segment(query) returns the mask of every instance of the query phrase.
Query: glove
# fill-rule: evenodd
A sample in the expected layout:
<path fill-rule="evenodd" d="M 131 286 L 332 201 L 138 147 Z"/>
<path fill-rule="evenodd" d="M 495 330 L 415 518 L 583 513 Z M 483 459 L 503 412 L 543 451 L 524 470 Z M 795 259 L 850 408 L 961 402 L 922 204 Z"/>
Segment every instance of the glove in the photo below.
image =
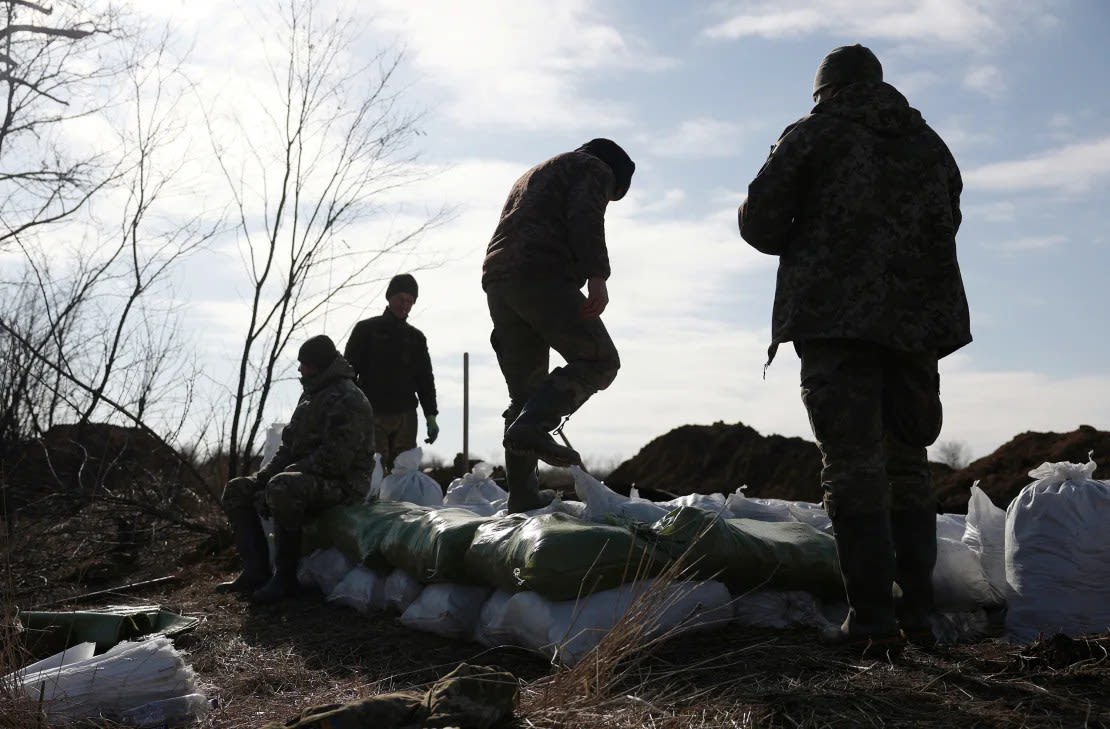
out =
<path fill-rule="evenodd" d="M 438 436 L 440 429 L 436 421 L 436 416 L 432 415 L 433 416 L 427 416 L 426 421 L 427 437 L 424 442 L 430 444 L 434 443 Z"/>

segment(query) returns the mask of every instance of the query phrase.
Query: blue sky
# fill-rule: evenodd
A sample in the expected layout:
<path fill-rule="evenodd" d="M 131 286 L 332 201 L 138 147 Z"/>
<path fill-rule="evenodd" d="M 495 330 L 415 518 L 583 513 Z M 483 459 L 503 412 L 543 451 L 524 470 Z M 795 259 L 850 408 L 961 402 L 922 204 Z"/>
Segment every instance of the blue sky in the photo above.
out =
<path fill-rule="evenodd" d="M 632 456 L 653 438 L 685 423 L 742 422 L 763 432 L 812 438 L 798 392 L 798 360 L 787 346 L 763 378 L 776 260 L 751 251 L 735 231 L 735 208 L 782 128 L 809 111 L 813 72 L 824 53 L 836 46 L 860 41 L 877 52 L 887 76 L 948 142 L 965 176 L 964 223 L 957 239 L 976 341 L 941 363 L 946 422 L 941 441 L 963 441 L 978 458 L 1024 430 L 1071 430 L 1083 423 L 1110 430 L 1110 377 L 1106 295 L 1110 256 L 1104 201 L 1110 188 L 1109 4 L 1096 0 L 1069 2 L 990 0 L 835 0 L 682 2 L 533 2 L 372 0 L 344 6 L 364 23 L 366 52 L 388 42 L 404 49 L 405 103 L 425 111 L 420 162 L 438 174 L 404 191 L 400 201 L 415 210 L 445 204 L 456 210 L 451 222 L 426 235 L 418 252 L 379 275 L 415 268 L 422 292 L 410 320 L 428 336 L 439 386 L 442 436 L 429 452 L 450 459 L 462 446 L 462 355 L 470 352 L 471 454 L 499 462 L 500 416 L 507 397 L 488 344 L 489 324 L 479 280 L 482 256 L 507 190 L 526 167 L 596 136 L 613 137 L 639 165 L 628 197 L 608 208 L 607 225 L 613 273 L 606 322 L 623 358 L 619 378 L 574 416 L 566 433 L 588 460 L 609 463 Z M 223 2 L 165 2 L 160 11 L 184 37 L 197 34 L 192 70 L 201 85 L 233 87 L 238 73 L 249 87 L 253 52 L 244 40 L 265 2 L 242 2 L 231 12 Z M 213 341 L 234 341 L 237 301 L 193 282 L 182 284 L 194 299 L 195 325 L 211 335 L 197 349 L 217 370 L 226 365 Z M 384 281 L 368 302 L 328 313 L 326 331 L 342 344 L 358 317 L 380 314 Z M 272 419 L 279 420 L 297 395 L 291 380 L 280 385 Z M 387 223 L 368 221 L 352 239 L 373 242 Z M 238 265 L 230 256 L 214 253 L 196 269 Z"/>

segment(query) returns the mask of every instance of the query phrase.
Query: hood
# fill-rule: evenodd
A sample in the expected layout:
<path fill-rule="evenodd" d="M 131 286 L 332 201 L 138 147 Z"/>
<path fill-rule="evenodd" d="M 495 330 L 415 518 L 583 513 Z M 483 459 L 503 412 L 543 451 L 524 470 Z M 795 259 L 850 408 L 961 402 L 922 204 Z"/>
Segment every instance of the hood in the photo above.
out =
<path fill-rule="evenodd" d="M 353 380 L 356 374 L 351 366 L 343 356 L 339 355 L 325 370 L 311 377 L 304 377 L 300 378 L 305 393 L 315 393 L 337 379 L 347 378 Z"/>
<path fill-rule="evenodd" d="M 894 137 L 910 135 L 919 132 L 926 124 L 919 111 L 910 106 L 905 97 L 894 87 L 884 82 L 861 82 L 844 87 L 835 97 L 819 104 L 813 110 L 813 114 L 825 114 L 850 120 L 868 127 L 881 136 Z"/>

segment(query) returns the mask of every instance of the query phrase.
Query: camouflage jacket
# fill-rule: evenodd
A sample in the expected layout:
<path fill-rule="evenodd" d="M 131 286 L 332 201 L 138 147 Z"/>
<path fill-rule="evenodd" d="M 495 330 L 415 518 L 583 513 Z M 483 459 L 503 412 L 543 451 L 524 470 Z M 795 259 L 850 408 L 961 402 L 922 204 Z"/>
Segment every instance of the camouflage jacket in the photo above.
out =
<path fill-rule="evenodd" d="M 591 277 L 609 278 L 610 268 L 604 232 L 604 215 L 615 180 L 612 170 L 601 160 L 582 152 L 571 152 L 554 156 L 529 170 L 513 185 L 483 261 L 482 284 L 509 279 L 561 279 L 573 282 L 580 287 Z"/>
<path fill-rule="evenodd" d="M 326 370 L 310 378 L 302 379 L 304 390 L 289 422 L 282 431 L 281 443 L 275 454 L 259 475 L 266 478 L 283 471 L 304 472 L 324 478 L 345 481 L 358 488 L 368 486 L 373 466 L 373 413 L 369 402 L 354 381 L 354 371 L 343 357 L 338 357 Z"/>
<path fill-rule="evenodd" d="M 383 314 L 356 323 L 343 354 L 358 375 L 357 382 L 378 415 L 393 414 L 414 410 L 419 402 L 426 417 L 438 415 L 436 391 L 432 367 L 426 339 L 421 331 L 393 315 L 387 308 Z"/>
<path fill-rule="evenodd" d="M 962 188 L 961 174 L 947 146 L 895 88 L 882 82 L 853 84 L 814 108 L 810 114 L 787 127 L 748 190 L 748 196 L 738 210 L 741 236 L 758 251 L 779 256 L 770 357 L 781 342 L 825 338 L 860 339 L 907 352 L 934 351 L 941 358 L 971 341 L 968 306 L 957 258 L 955 238 L 961 221 L 959 201 Z"/>

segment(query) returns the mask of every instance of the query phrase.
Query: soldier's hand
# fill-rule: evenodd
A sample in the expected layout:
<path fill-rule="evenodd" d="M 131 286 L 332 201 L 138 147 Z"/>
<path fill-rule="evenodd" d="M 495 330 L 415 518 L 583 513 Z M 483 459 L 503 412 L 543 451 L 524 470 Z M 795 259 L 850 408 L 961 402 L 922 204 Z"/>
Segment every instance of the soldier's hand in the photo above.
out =
<path fill-rule="evenodd" d="M 436 416 L 428 416 L 426 419 L 426 427 L 427 437 L 424 443 L 433 444 L 438 436 L 440 429 L 436 421 Z"/>
<path fill-rule="evenodd" d="M 581 313 L 584 318 L 595 318 L 600 316 L 604 311 L 609 301 L 606 280 L 600 277 L 594 277 L 587 280 L 587 298 L 581 308 Z"/>

